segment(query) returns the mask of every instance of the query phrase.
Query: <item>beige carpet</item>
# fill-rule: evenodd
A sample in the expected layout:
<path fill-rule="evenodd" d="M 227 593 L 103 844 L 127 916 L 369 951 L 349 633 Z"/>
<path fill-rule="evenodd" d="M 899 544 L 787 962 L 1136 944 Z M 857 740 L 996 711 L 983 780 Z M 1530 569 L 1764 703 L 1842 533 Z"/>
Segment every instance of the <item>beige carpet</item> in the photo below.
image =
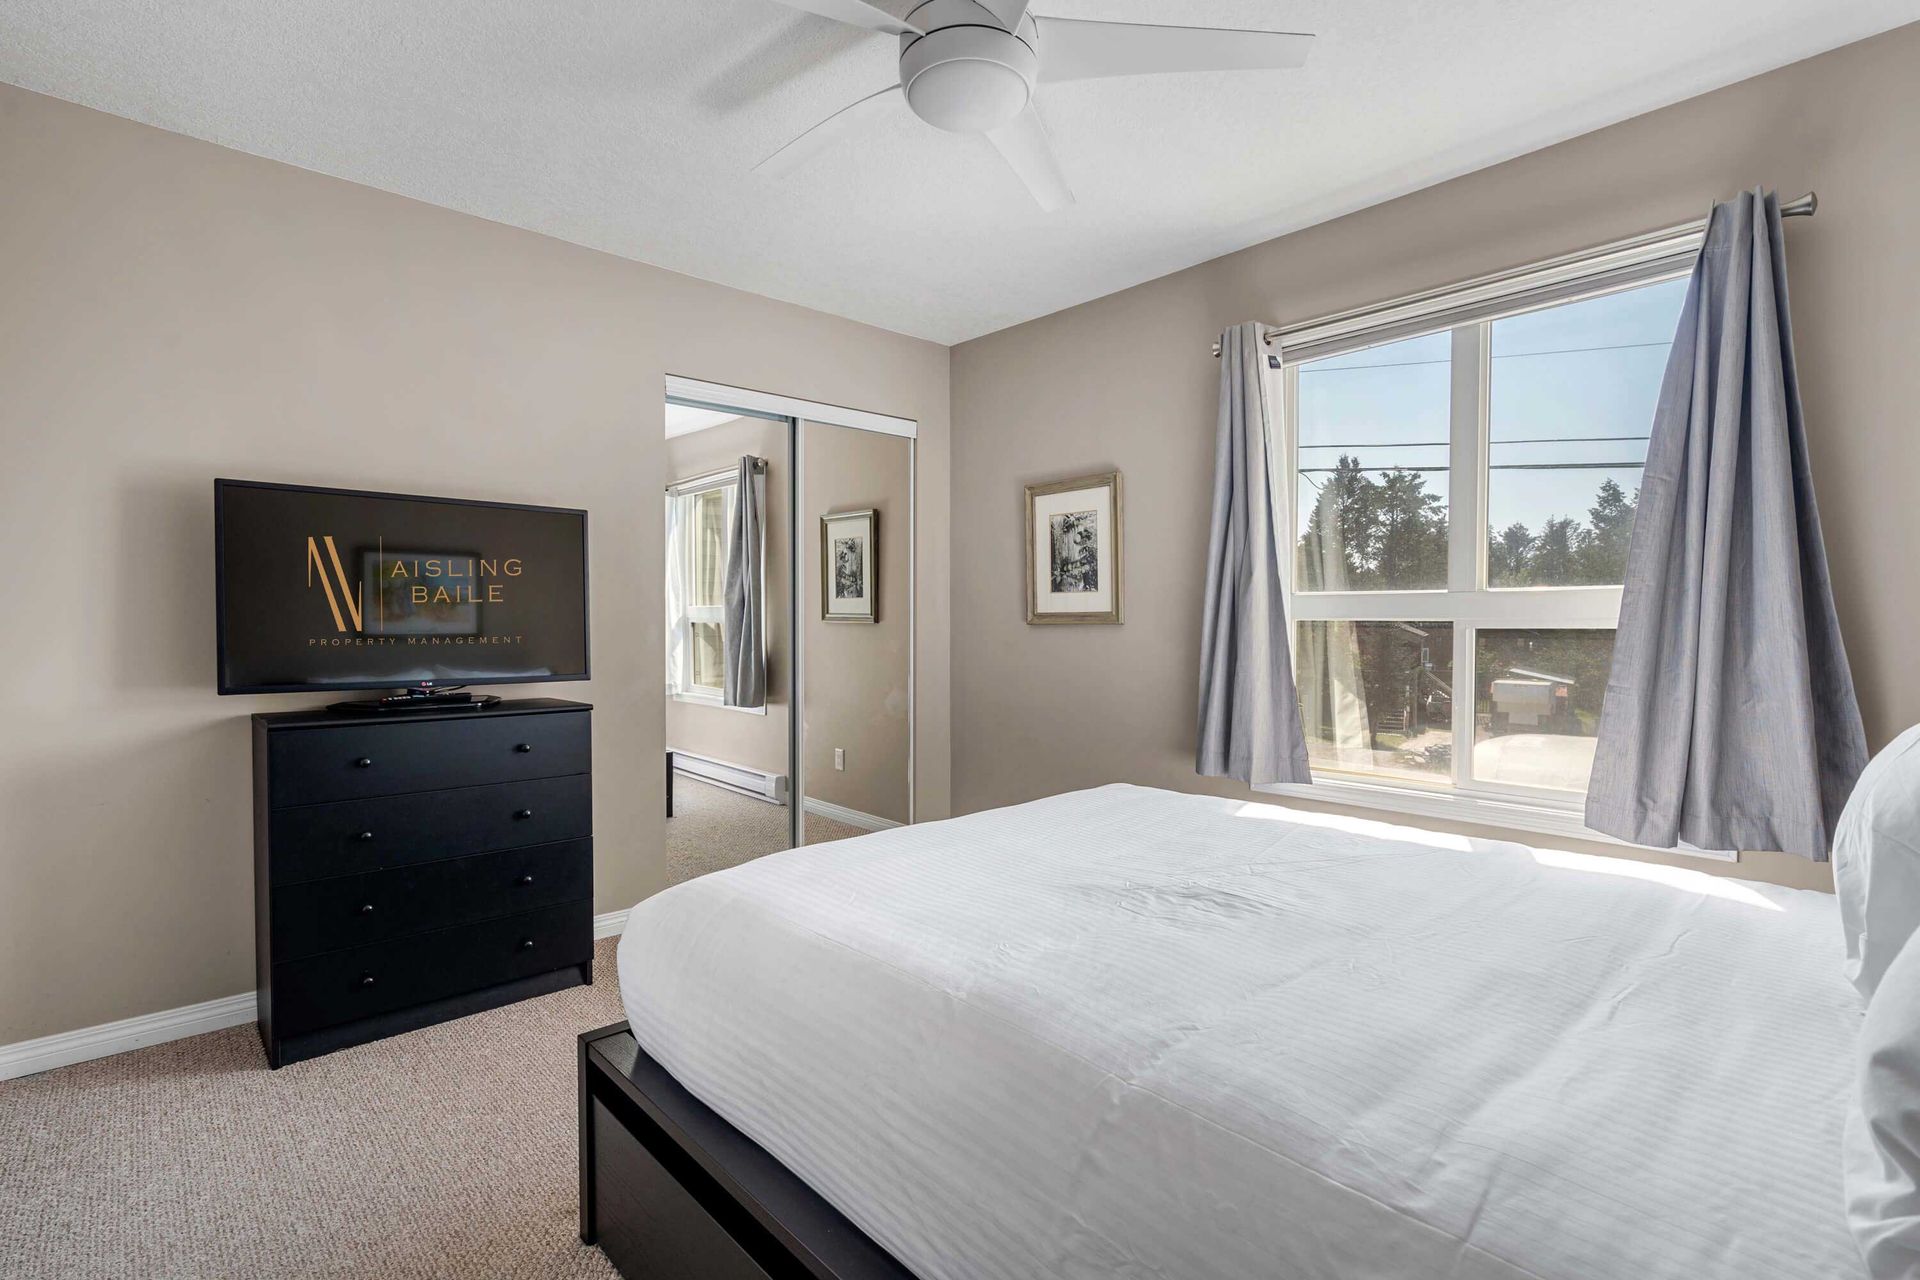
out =
<path fill-rule="evenodd" d="M 666 821 L 666 843 L 669 883 L 675 883 L 737 865 L 788 847 L 788 808 L 719 787 L 680 774 L 675 777 L 674 816 Z M 863 829 L 808 813 L 804 822 L 809 845 L 867 834 Z"/>
<path fill-rule="evenodd" d="M 534 1280 L 615 1275 L 603 1254 L 578 1242 L 575 1036 L 622 1018 L 610 938 L 595 949 L 596 983 L 271 1071 L 251 1024 L 0 1084 L 0 1280 L 113 1277 L 195 1280 L 354 1277 L 372 1280 Z M 675 880 L 747 860 L 785 845 L 785 809 L 682 778 L 669 841 Z M 853 827 L 809 818 L 811 840 L 863 834 Z"/>
<path fill-rule="evenodd" d="M 596 949 L 596 983 L 269 1072 L 252 1024 L 0 1084 L 0 1276 L 11 1279 L 276 1277 L 461 1278 L 611 1277 L 605 1256 L 577 1240 L 576 1034 L 623 1018 L 615 983 L 612 938 Z"/>

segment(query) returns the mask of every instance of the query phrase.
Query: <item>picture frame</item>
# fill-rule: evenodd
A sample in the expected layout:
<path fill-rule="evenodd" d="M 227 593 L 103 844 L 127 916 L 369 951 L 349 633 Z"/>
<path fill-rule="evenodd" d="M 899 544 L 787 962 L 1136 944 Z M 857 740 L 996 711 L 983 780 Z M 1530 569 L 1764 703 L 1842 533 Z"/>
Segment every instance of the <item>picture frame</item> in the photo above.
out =
<path fill-rule="evenodd" d="M 821 619 L 827 622 L 875 624 L 878 620 L 878 511 L 871 509 L 829 513 L 820 517 Z"/>
<path fill-rule="evenodd" d="M 1026 621 L 1030 624 L 1120 624 L 1123 617 L 1123 492 L 1120 472 L 1114 471 L 1026 486 Z"/>

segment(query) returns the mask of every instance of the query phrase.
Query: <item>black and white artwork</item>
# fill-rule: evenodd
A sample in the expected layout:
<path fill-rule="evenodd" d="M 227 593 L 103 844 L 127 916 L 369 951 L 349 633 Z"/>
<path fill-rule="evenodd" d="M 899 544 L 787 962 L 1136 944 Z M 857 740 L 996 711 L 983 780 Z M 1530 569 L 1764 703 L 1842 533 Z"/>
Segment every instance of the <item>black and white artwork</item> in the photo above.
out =
<path fill-rule="evenodd" d="M 821 517 L 820 571 L 821 617 L 828 622 L 878 622 L 877 598 L 878 516 L 876 509 L 831 513 Z"/>
<path fill-rule="evenodd" d="M 1097 511 L 1087 510 L 1054 514 L 1049 517 L 1051 538 L 1050 559 L 1050 578 L 1052 592 L 1060 593 L 1097 591 L 1099 583 Z"/>
<path fill-rule="evenodd" d="M 857 600 L 865 596 L 865 584 L 863 558 L 864 539 L 858 536 L 833 538 L 833 595 L 836 600 Z"/>
<path fill-rule="evenodd" d="M 1027 486 L 1027 622 L 1032 623 L 1117 623 L 1121 621 L 1122 554 L 1120 474 L 1106 473 Z"/>

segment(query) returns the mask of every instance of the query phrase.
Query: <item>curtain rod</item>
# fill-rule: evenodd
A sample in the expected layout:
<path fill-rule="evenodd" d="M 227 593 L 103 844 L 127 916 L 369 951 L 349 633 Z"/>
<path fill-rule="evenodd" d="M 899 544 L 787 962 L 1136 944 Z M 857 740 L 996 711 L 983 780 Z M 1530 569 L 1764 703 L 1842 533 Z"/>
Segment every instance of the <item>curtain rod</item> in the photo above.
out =
<path fill-rule="evenodd" d="M 725 479 L 734 478 L 737 474 L 737 465 L 719 469 L 673 482 L 665 486 L 665 491 L 670 493 L 694 487 L 706 485 Z M 767 464 L 766 459 L 755 457 L 753 470 L 756 475 L 766 474 Z"/>
<path fill-rule="evenodd" d="M 1782 218 L 1815 215 L 1818 205 L 1817 192 L 1810 191 L 1779 206 Z M 1684 234 L 1690 232 L 1704 232 L 1709 219 L 1704 218 L 1627 239 L 1616 243 L 1622 244 Z M 1270 346 L 1283 332 L 1280 328 L 1269 327 L 1262 330 L 1262 344 Z M 1216 339 L 1211 348 L 1214 357 L 1218 358 L 1221 352 L 1220 344 Z M 1602 245 L 1595 248 L 1602 251 L 1609 246 Z"/>

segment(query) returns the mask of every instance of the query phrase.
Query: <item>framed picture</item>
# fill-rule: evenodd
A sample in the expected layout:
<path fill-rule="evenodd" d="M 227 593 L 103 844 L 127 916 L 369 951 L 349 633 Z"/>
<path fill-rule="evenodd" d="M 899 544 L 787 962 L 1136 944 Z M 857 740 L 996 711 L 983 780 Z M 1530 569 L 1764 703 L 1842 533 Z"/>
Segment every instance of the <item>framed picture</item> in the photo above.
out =
<path fill-rule="evenodd" d="M 1031 624 L 1119 624 L 1122 620 L 1122 490 L 1120 473 L 1112 472 L 1026 487 L 1027 521 L 1027 621 Z"/>
<path fill-rule="evenodd" d="M 877 623 L 877 510 L 830 513 L 821 517 L 822 619 L 831 622 Z"/>

